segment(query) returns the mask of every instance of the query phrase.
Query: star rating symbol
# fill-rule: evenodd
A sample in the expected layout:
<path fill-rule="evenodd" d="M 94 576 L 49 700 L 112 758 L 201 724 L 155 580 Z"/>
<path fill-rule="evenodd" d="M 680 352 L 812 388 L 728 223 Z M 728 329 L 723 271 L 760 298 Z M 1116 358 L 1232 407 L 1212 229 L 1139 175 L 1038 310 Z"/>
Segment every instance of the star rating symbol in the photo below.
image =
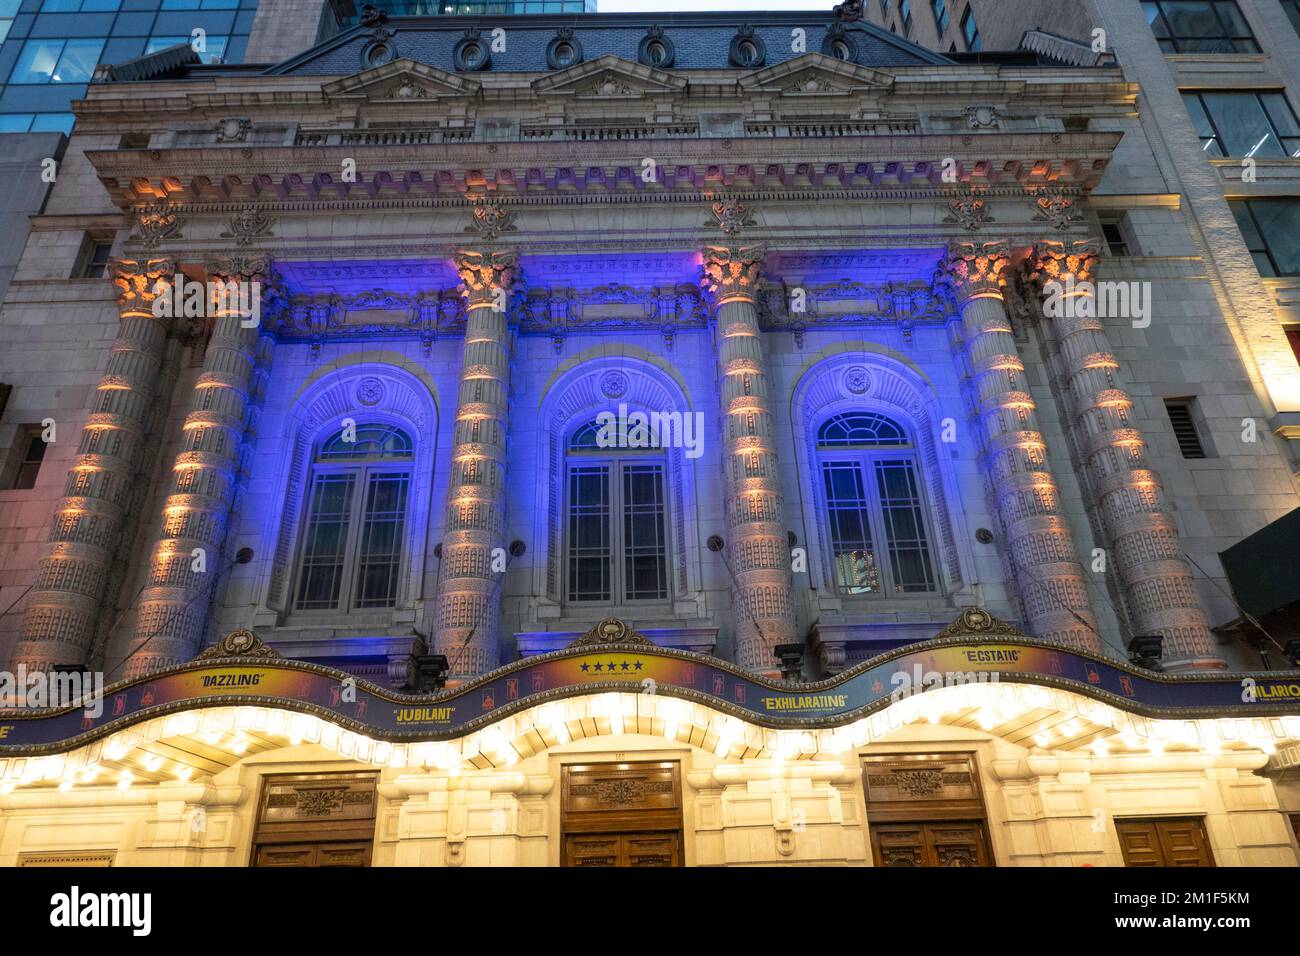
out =
<path fill-rule="evenodd" d="M 612 660 L 605 662 L 598 661 L 593 664 L 589 662 L 580 662 L 579 669 L 584 673 L 618 672 L 641 671 L 645 666 L 643 660 Z"/>

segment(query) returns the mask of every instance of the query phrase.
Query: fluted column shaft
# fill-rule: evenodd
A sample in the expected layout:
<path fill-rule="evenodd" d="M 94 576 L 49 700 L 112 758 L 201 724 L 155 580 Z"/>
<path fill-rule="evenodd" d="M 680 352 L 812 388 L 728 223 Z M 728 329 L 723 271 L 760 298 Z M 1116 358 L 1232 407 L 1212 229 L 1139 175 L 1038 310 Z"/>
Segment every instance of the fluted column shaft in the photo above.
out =
<path fill-rule="evenodd" d="M 245 430 L 260 329 L 240 308 L 237 300 L 259 295 L 270 266 L 265 258 L 241 259 L 208 267 L 209 281 L 223 283 L 228 294 L 208 300 L 213 313 L 213 325 L 191 407 L 183 425 L 183 445 L 173 464 L 171 489 L 163 510 L 162 525 L 151 554 L 124 673 L 130 677 L 192 659 L 203 646 L 214 583 L 221 574 L 222 550 L 235 497 L 240 449 Z"/>
<path fill-rule="evenodd" d="M 23 664 L 34 671 L 55 664 L 83 664 L 94 637 L 104 589 L 131 496 L 132 484 L 146 441 L 146 425 L 160 375 L 169 321 L 154 315 L 157 282 L 171 277 L 172 264 L 164 259 L 113 260 L 113 281 L 119 290 L 120 327 L 81 436 L 77 457 L 68 475 L 65 493 L 55 510 L 52 527 L 25 613 L 22 636 L 14 650 L 11 667 Z"/>
<path fill-rule="evenodd" d="M 1073 536 L 1061 507 L 1061 495 L 1047 459 L 1047 446 L 1037 423 L 1036 405 L 1027 384 L 1003 298 L 1005 274 L 1010 264 L 1010 247 L 1006 241 L 986 244 L 952 243 L 936 280 L 951 287 L 961 308 L 960 339 L 968 367 L 973 405 L 985 443 L 987 478 L 1005 538 L 1004 544 L 1024 608 L 1027 629 L 1036 637 L 1100 654 L 1101 644 L 1095 618 L 1089 606 L 1084 575 L 1075 550 Z"/>
<path fill-rule="evenodd" d="M 510 380 L 510 343 L 506 303 L 517 276 L 517 256 L 509 252 L 472 251 L 457 254 L 456 264 L 467 303 L 467 323 L 463 350 L 435 617 L 434 651 L 447 657 L 453 676 L 468 677 L 498 667 L 502 566 L 494 570 L 493 550 L 504 548 L 505 482 Z M 504 550 L 496 553 L 503 563 Z"/>
<path fill-rule="evenodd" d="M 758 672 L 777 672 L 774 647 L 797 641 L 789 549 L 776 450 L 770 384 L 763 353 L 756 301 L 763 250 L 731 246 L 709 248 L 704 251 L 704 287 L 714 300 L 725 477 L 726 555 L 733 577 L 733 599 L 737 665 Z"/>
<path fill-rule="evenodd" d="M 1133 400 L 1117 380 L 1119 365 L 1097 311 L 1095 282 L 1101 247 L 1094 239 L 1071 243 L 1047 242 L 1040 245 L 1033 259 L 1033 277 L 1055 292 L 1048 316 L 1072 428 L 1086 468 L 1088 483 L 1097 501 L 1103 530 L 1124 593 L 1134 633 L 1164 635 L 1164 665 L 1172 669 L 1222 669 L 1225 665 L 1202 609 L 1190 567 L 1184 558 L 1177 527 L 1166 506 L 1160 478 L 1147 462 L 1147 443 L 1132 419 Z"/>

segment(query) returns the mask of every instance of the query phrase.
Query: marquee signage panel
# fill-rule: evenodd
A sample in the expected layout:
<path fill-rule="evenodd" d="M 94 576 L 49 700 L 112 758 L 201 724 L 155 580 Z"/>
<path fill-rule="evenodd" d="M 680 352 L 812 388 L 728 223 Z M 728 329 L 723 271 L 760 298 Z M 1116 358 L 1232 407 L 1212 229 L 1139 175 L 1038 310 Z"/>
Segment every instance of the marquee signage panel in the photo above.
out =
<path fill-rule="evenodd" d="M 887 706 L 903 692 L 921 690 L 959 674 L 965 682 L 1034 683 L 1067 689 L 1145 716 L 1169 718 L 1300 715 L 1300 672 L 1171 677 L 1140 671 L 1067 649 L 1036 643 L 975 609 L 974 623 L 992 622 L 972 632 L 960 621 L 943 633 L 953 635 L 899 649 L 817 684 L 795 684 L 763 679 L 709 656 L 658 648 L 617 621 L 607 621 L 568 649 L 520 661 L 455 689 L 424 696 L 398 695 L 330 668 L 268 656 L 208 658 L 105 689 L 102 712 L 94 717 L 83 708 L 0 712 L 0 755 L 61 751 L 155 716 L 204 707 L 230 705 L 271 706 L 313 714 L 375 737 L 391 741 L 453 739 L 529 706 L 586 693 L 616 691 L 653 693 L 698 702 L 765 727 L 798 729 L 838 727 Z M 602 628 L 613 629 L 616 641 L 588 640 Z"/>

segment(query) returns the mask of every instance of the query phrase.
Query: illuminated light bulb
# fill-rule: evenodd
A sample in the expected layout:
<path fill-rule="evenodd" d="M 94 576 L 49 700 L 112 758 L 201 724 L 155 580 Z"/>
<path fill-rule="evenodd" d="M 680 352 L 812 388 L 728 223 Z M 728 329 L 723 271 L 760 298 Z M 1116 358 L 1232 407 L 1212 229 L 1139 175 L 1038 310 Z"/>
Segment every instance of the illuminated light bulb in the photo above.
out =
<path fill-rule="evenodd" d="M 133 774 L 128 770 L 122 770 L 118 778 L 117 788 L 124 790 L 130 788 L 133 782 Z"/>
<path fill-rule="evenodd" d="M 59 791 L 64 792 L 70 791 L 74 785 L 72 780 L 63 780 L 58 787 Z"/>
<path fill-rule="evenodd" d="M 296 734 L 290 736 L 289 741 L 290 746 L 297 746 L 303 743 L 303 736 Z"/>
<path fill-rule="evenodd" d="M 1033 739 L 1039 747 L 1046 748 L 1050 741 L 1049 735 L 1045 733 L 1040 733 L 1035 735 Z"/>
<path fill-rule="evenodd" d="M 1149 744 L 1149 748 L 1152 754 L 1163 754 L 1165 750 L 1165 743 L 1160 740 L 1152 739 Z"/>
<path fill-rule="evenodd" d="M 222 735 L 219 731 L 211 731 L 204 736 L 204 741 L 209 745 L 213 746 L 217 745 L 220 740 Z"/>
<path fill-rule="evenodd" d="M 193 773 L 193 768 L 189 766 L 182 766 L 178 768 L 176 775 L 181 781 L 188 781 L 191 777 Z"/>
<path fill-rule="evenodd" d="M 159 770 L 163 763 L 163 758 L 157 755 L 153 755 L 145 759 L 144 764 L 146 768 L 151 772 L 155 772 Z"/>
<path fill-rule="evenodd" d="M 0 796 L 6 796 L 14 792 L 15 786 L 12 782 L 6 782 L 0 785 Z"/>
<path fill-rule="evenodd" d="M 229 745 L 229 749 L 236 754 L 242 754 L 248 749 L 248 741 L 242 737 L 237 737 L 232 739 Z"/>
<path fill-rule="evenodd" d="M 1131 731 L 1126 731 L 1121 734 L 1120 740 L 1127 749 L 1136 749 L 1139 745 L 1138 738 Z"/>
<path fill-rule="evenodd" d="M 1092 746 L 1093 752 L 1099 757 L 1107 756 L 1109 752 L 1109 745 L 1104 739 L 1099 739 L 1093 742 Z"/>
<path fill-rule="evenodd" d="M 83 783 L 93 783 L 97 778 L 101 769 L 98 764 L 91 764 L 83 768 L 81 772 L 81 778 Z"/>

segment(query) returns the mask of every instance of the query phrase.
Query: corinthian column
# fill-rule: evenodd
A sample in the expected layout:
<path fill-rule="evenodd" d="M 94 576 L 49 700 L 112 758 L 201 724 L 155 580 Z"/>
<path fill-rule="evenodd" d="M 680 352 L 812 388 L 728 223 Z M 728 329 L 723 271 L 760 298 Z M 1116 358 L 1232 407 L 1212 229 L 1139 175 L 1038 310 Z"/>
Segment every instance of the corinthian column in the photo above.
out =
<path fill-rule="evenodd" d="M 1032 261 L 1032 277 L 1053 293 L 1048 309 L 1048 332 L 1078 450 L 1086 468 L 1087 482 L 1097 501 L 1104 535 L 1117 570 L 1135 634 L 1163 634 L 1165 666 L 1172 669 L 1220 669 L 1226 667 L 1201 607 L 1190 568 L 1184 558 L 1175 522 L 1166 508 L 1160 478 L 1147 462 L 1145 438 L 1132 419 L 1133 400 L 1117 381 L 1118 363 L 1097 313 L 1095 277 L 1101 249 L 1096 239 L 1070 242 L 1047 241 L 1039 245 Z"/>
<path fill-rule="evenodd" d="M 209 295 L 205 298 L 215 318 L 191 406 L 183 425 L 183 445 L 173 464 L 171 488 L 141 595 L 125 671 L 128 677 L 192 659 L 201 648 L 207 625 L 213 584 L 222 573 L 223 547 L 235 497 L 240 449 L 244 434 L 260 334 L 261 288 L 269 273 L 269 260 L 262 256 L 233 256 L 208 265 Z M 249 318 L 250 306 L 258 311 Z"/>
<path fill-rule="evenodd" d="M 1047 460 L 1047 447 L 1036 420 L 1036 405 L 1030 393 L 1002 296 L 1011 255 L 1006 241 L 981 244 L 952 242 L 935 279 L 952 288 L 962 313 L 955 333 L 968 367 L 974 408 L 984 437 L 988 486 L 1005 538 L 1005 556 L 1011 568 L 1030 632 L 1039 638 L 1098 653 L 1102 648 L 1095 618 L 1089 608 L 1083 571 L 1078 561 L 1071 531 L 1061 509 L 1060 492 Z"/>
<path fill-rule="evenodd" d="M 24 664 L 30 669 L 45 669 L 53 664 L 83 664 L 92 641 L 106 581 L 131 494 L 132 483 L 146 440 L 146 423 L 159 379 L 169 322 L 153 314 L 159 280 L 170 281 L 174 265 L 166 259 L 122 260 L 112 261 L 113 283 L 119 288 L 120 327 L 81 436 L 78 455 L 68 475 L 65 493 L 55 510 L 52 527 L 25 614 L 22 636 L 14 650 L 11 666 Z"/>
<path fill-rule="evenodd" d="M 714 302 L 726 482 L 727 558 L 731 569 L 737 665 L 753 671 L 777 672 L 774 647 L 796 641 L 789 549 L 775 446 L 772 407 L 758 321 L 756 298 L 763 254 L 762 248 L 729 246 L 704 249 L 702 285 Z"/>
<path fill-rule="evenodd" d="M 503 251 L 467 251 L 457 253 L 455 262 L 467 303 L 467 320 L 460 379 L 436 607 L 434 651 L 447 657 L 453 676 L 469 676 L 489 671 L 499 665 L 500 588 L 498 580 L 504 569 L 493 569 L 493 550 L 503 548 L 508 399 L 510 386 L 510 345 L 506 306 L 517 276 L 517 254 Z M 503 562 L 504 550 L 496 553 Z"/>

